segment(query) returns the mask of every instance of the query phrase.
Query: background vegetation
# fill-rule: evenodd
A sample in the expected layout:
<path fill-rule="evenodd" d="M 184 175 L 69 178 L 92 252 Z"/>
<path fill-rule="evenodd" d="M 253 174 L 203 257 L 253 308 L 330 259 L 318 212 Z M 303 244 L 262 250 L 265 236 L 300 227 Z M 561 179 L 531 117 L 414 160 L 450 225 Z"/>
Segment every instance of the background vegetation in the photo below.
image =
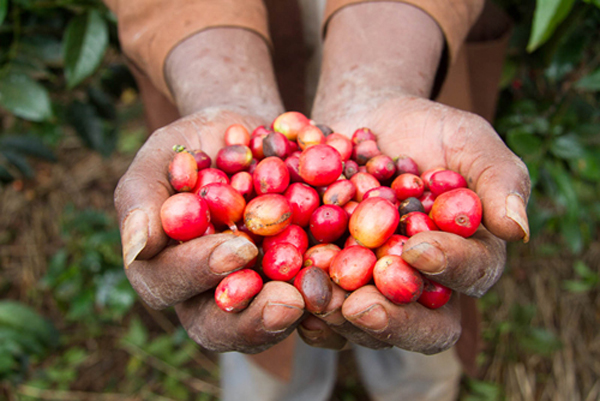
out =
<path fill-rule="evenodd" d="M 142 306 L 123 274 L 118 230 L 111 199 L 112 189 L 145 138 L 135 84 L 119 54 L 114 16 L 97 0 L 0 0 L 0 291 L 0 399 L 17 400 L 205 400 L 218 398 L 216 359 L 190 342 L 171 312 L 154 312 Z M 597 324 L 600 308 L 600 245 L 598 238 L 600 215 L 600 1 L 592 0 L 498 1 L 516 23 L 505 69 L 496 128 L 511 148 L 527 163 L 534 187 L 529 209 L 532 238 L 530 245 L 511 244 L 509 262 L 504 278 L 481 300 L 486 348 L 480 357 L 481 379 L 464 379 L 463 400 L 600 400 L 600 341 Z M 355 375 L 340 376 L 335 400 L 359 400 L 365 397 Z"/>

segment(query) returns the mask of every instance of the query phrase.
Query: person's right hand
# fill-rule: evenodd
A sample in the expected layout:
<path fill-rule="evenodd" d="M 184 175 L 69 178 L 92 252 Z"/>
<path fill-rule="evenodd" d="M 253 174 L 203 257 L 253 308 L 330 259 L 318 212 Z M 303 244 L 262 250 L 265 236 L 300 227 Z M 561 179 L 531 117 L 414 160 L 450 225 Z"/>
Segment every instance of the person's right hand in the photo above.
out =
<path fill-rule="evenodd" d="M 229 125 L 239 123 L 250 129 L 265 123 L 264 119 L 222 109 L 208 109 L 185 117 L 153 133 L 138 153 L 126 173 L 121 179 L 115 192 L 115 204 L 119 217 L 126 274 L 133 287 L 150 307 L 160 309 L 174 305 L 181 322 L 191 338 L 207 349 L 218 352 L 239 351 L 246 353 L 259 352 L 282 340 L 293 331 L 303 314 L 304 304 L 301 294 L 291 285 L 281 282 L 268 282 L 247 309 L 239 313 L 227 313 L 218 308 L 215 302 L 213 289 L 227 274 L 240 269 L 259 254 L 256 246 L 242 237 L 224 234 L 213 234 L 178 244 L 168 238 L 161 227 L 160 209 L 163 202 L 174 193 L 167 179 L 167 167 L 174 154 L 173 145 L 182 145 L 189 149 L 202 149 L 214 159 L 218 149 L 224 146 L 222 136 Z"/>

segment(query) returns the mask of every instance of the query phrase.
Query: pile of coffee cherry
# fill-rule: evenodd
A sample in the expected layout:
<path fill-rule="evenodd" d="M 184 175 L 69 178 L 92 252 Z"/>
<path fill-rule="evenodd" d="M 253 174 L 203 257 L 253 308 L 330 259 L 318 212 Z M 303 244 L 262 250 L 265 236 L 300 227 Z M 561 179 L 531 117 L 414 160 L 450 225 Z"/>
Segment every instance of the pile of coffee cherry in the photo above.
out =
<path fill-rule="evenodd" d="M 250 133 L 243 125 L 230 125 L 224 133 L 225 147 L 219 150 L 213 167 L 211 158 L 203 151 L 176 146 L 167 174 L 175 193 L 162 204 L 161 217 L 164 232 L 175 241 L 186 241 L 216 233 L 229 233 L 247 238 L 259 248 L 259 256 L 240 269 L 226 276 L 215 289 L 215 300 L 220 308 L 231 313 L 244 310 L 268 279 L 292 283 L 305 297 L 307 311 L 321 312 L 330 301 L 334 283 L 349 292 L 371 283 L 392 302 L 398 305 L 417 302 L 431 309 L 442 307 L 450 298 L 452 290 L 425 277 L 401 258 L 404 243 L 412 236 L 423 231 L 439 230 L 467 237 L 474 234 L 481 222 L 482 209 L 479 197 L 467 187 L 467 181 L 459 173 L 440 167 L 421 172 L 415 161 L 405 154 L 392 159 L 379 150 L 376 134 L 367 128 L 359 128 L 349 137 L 314 122 L 298 112 L 286 112 L 277 117 L 269 127 L 259 126 Z"/>

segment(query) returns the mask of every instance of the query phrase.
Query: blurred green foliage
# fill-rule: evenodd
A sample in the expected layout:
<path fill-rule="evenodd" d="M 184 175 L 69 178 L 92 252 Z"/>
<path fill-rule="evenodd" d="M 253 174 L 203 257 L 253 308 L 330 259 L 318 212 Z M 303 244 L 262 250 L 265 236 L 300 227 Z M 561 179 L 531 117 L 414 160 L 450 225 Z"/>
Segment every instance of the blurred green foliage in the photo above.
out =
<path fill-rule="evenodd" d="M 30 178 L 35 174 L 26 157 L 31 156 L 55 161 L 51 148 L 65 136 L 65 128 L 73 129 L 86 145 L 107 157 L 112 153 L 117 143 L 119 122 L 115 105 L 123 90 L 134 87 L 134 82 L 126 67 L 117 58 L 118 42 L 114 17 L 99 0 L 5 0 L 0 2 L 0 105 L 3 111 L 0 115 L 4 129 L 0 136 L 0 183 L 23 177 Z"/>
<path fill-rule="evenodd" d="M 66 321 L 85 323 L 89 330 L 100 330 L 100 325 L 107 322 L 118 321 L 130 310 L 136 299 L 136 295 L 125 276 L 121 254 L 120 234 L 115 221 L 103 212 L 92 210 L 77 212 L 71 207 L 62 215 L 62 239 L 65 245 L 54 255 L 49 264 L 47 273 L 43 280 L 43 285 L 47 287 L 63 313 Z"/>
<path fill-rule="evenodd" d="M 538 1 L 535 8 L 533 2 L 502 1 L 516 23 L 508 60 L 506 64 L 496 128 L 511 149 L 526 161 L 532 181 L 532 194 L 528 210 L 532 235 L 547 234 L 559 235 L 567 249 L 578 255 L 597 236 L 600 219 L 600 188 L 597 184 L 600 179 L 600 109 L 599 104 L 600 74 L 600 9 L 597 3 L 567 0 Z"/>

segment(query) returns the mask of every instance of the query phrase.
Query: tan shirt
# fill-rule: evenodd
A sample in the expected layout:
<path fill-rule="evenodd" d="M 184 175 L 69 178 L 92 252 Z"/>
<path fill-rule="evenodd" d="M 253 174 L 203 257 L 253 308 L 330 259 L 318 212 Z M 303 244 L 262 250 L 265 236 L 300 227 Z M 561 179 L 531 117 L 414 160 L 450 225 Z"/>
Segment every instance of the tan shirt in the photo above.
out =
<path fill-rule="evenodd" d="M 238 27 L 254 31 L 270 43 L 267 13 L 265 6 L 261 0 L 105 0 L 106 5 L 117 15 L 120 42 L 125 55 L 150 78 L 155 87 L 170 99 L 171 95 L 164 77 L 164 65 L 169 52 L 180 42 L 199 31 L 216 27 Z M 485 0 L 394 0 L 410 4 L 427 12 L 439 25 L 445 36 L 451 60 L 455 58 L 471 27 L 479 16 Z M 328 0 L 322 25 L 325 31 L 328 19 L 342 8 L 356 3 L 382 0 Z"/>

